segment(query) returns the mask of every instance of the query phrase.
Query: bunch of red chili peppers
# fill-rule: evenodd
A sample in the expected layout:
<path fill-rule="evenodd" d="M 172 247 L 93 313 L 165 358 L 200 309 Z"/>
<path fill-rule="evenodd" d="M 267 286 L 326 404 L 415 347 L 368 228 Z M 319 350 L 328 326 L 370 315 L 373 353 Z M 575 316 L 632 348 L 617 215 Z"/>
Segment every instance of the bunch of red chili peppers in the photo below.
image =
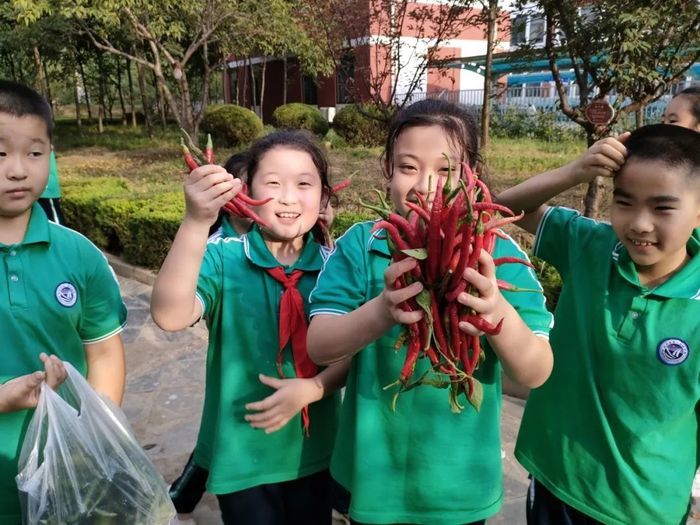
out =
<path fill-rule="evenodd" d="M 272 200 L 272 198 L 261 200 L 256 200 L 247 195 L 247 188 L 245 184 L 243 190 L 236 194 L 233 199 L 226 203 L 223 207 L 227 212 L 235 216 L 249 218 L 264 227 L 268 227 L 267 223 L 248 206 L 260 206 Z M 191 172 L 203 163 L 212 165 L 215 161 L 211 136 L 207 134 L 207 142 L 204 153 L 193 144 L 188 134 L 183 131 L 189 145 L 189 147 L 185 144 L 185 140 L 181 138 L 181 148 L 185 163 Z M 194 155 L 198 155 L 199 159 L 196 159 Z"/>
<path fill-rule="evenodd" d="M 451 409 L 457 413 L 463 408 L 458 398 L 462 392 L 478 411 L 483 394 L 481 385 L 473 376 L 483 356 L 480 338 L 466 334 L 459 329 L 459 322 L 466 321 L 487 334 L 496 334 L 500 332 L 503 320 L 496 324 L 490 323 L 457 301 L 457 297 L 463 292 L 474 293 L 462 277 L 466 268 L 478 269 L 478 262 L 481 251 L 493 252 L 497 236 L 506 236 L 498 228 L 521 218 L 505 207 L 494 202 L 486 185 L 475 175 L 467 164 L 463 162 L 462 171 L 464 179 L 454 189 L 439 176 L 434 200 L 430 208 L 422 194 L 416 193 L 417 202 L 406 202 L 409 211 L 406 217 L 394 212 L 380 193 L 381 206 L 365 205 L 381 214 L 382 219 L 375 224 L 373 230 L 384 230 L 394 262 L 410 256 L 418 260 L 418 265 L 410 272 L 401 276 L 395 284 L 398 289 L 419 280 L 425 289 L 418 295 L 400 306 L 406 311 L 424 310 L 424 315 L 420 321 L 409 325 L 396 342 L 397 351 L 406 344 L 407 350 L 399 380 L 386 388 L 400 386 L 394 398 L 394 407 L 400 393 L 422 384 L 450 389 L 449 398 Z M 429 359 L 430 365 L 420 377 L 414 378 L 414 370 L 419 359 Z M 530 265 L 528 261 L 517 258 L 506 257 L 493 260 L 495 264 L 518 263 Z M 512 285 L 499 281 L 499 288 L 517 291 Z"/>

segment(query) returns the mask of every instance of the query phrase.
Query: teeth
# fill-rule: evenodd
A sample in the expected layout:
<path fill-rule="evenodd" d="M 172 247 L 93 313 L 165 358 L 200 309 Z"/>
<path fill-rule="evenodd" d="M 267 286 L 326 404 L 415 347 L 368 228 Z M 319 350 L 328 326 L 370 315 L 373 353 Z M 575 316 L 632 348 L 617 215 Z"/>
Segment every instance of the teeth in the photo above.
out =
<path fill-rule="evenodd" d="M 640 246 L 645 247 L 651 246 L 655 243 L 649 242 L 645 242 L 633 240 L 630 241 L 636 246 Z"/>
<path fill-rule="evenodd" d="M 293 219 L 299 216 L 299 214 L 291 213 L 277 213 L 278 217 L 283 218 Z"/>

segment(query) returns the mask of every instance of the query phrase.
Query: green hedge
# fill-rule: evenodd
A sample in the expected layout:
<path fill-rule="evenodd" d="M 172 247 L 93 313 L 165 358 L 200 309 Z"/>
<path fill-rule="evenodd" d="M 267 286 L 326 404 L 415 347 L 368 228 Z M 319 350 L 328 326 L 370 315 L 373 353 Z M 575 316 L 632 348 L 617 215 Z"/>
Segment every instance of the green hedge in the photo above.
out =
<path fill-rule="evenodd" d="M 350 146 L 362 146 L 371 147 L 383 145 L 386 139 L 387 128 L 384 122 L 378 118 L 382 115 L 374 106 L 368 105 L 361 105 L 350 104 L 340 109 L 334 117 L 332 126 L 336 133 L 344 139 Z M 372 115 L 377 117 L 368 116 L 366 115 Z"/>
<path fill-rule="evenodd" d="M 105 178 L 85 179 L 64 184 L 64 194 L 62 202 L 68 224 L 77 229 L 101 248 L 111 253 L 122 256 L 125 261 L 137 265 L 154 269 L 159 268 L 169 249 L 175 234 L 182 220 L 184 212 L 184 201 L 181 191 L 164 191 L 160 193 L 138 193 L 125 179 Z"/>
<path fill-rule="evenodd" d="M 255 113 L 249 109 L 232 104 L 216 104 L 206 107 L 201 125 L 202 131 L 211 134 L 216 143 L 234 147 L 250 143 L 263 132 L 263 123 Z"/>
<path fill-rule="evenodd" d="M 274 125 L 279 128 L 290 129 L 299 129 L 308 130 L 319 136 L 323 136 L 329 131 L 329 124 L 317 107 L 300 103 L 291 103 L 277 107 L 274 111 L 272 117 Z"/>

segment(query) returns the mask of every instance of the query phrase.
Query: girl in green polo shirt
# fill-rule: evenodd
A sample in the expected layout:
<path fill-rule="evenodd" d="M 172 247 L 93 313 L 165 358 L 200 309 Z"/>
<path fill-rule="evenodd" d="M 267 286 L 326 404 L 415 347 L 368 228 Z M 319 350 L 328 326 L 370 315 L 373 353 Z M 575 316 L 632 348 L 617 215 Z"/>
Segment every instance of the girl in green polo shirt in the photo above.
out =
<path fill-rule="evenodd" d="M 487 354 L 476 375 L 485 388 L 480 412 L 468 408 L 458 414 L 452 413 L 444 390 L 425 386 L 404 392 L 392 411 L 393 391 L 384 389 L 399 376 L 406 350 L 395 352 L 394 345 L 402 325 L 417 321 L 421 313 L 405 313 L 397 305 L 420 292 L 419 282 L 397 291 L 392 283 L 416 263 L 411 258 L 392 264 L 385 237 L 372 233 L 373 221 L 354 225 L 338 240 L 310 297 L 312 318 L 308 338 L 309 352 L 316 362 L 328 364 L 352 358 L 342 410 L 340 426 L 331 464 L 332 475 L 351 492 L 350 517 L 357 522 L 383 524 L 404 523 L 434 525 L 481 523 L 500 509 L 503 499 L 500 435 L 501 366 L 512 379 L 526 386 L 538 386 L 548 377 L 553 361 L 547 337 L 552 320 L 541 293 L 499 293 L 496 277 L 513 283 L 520 288 L 542 290 L 531 269 L 522 265 L 505 265 L 495 268 L 491 257 L 485 251 L 480 260 L 481 274 L 469 269 L 463 276 L 479 293 L 479 297 L 462 294 L 458 300 L 491 321 L 504 318 L 501 334 L 483 338 Z M 480 162 L 475 122 L 464 108 L 443 101 L 425 100 L 399 111 L 390 126 L 384 158 L 390 196 L 397 211 L 406 214 L 406 201 L 414 200 L 419 192 L 431 203 L 435 193 L 436 175 L 447 177 L 451 167 L 465 161 L 483 177 L 485 169 Z M 493 257 L 527 257 L 512 239 L 498 239 Z M 475 327 L 463 322 L 459 329 L 474 335 L 482 335 Z M 418 377 L 429 365 L 420 361 L 415 370 Z"/>
<path fill-rule="evenodd" d="M 155 321 L 164 330 L 180 330 L 204 318 L 209 329 L 206 388 L 203 415 L 194 461 L 210 471 L 206 489 L 218 496 L 224 523 L 268 524 L 281 523 L 329 524 L 331 517 L 331 484 L 328 467 L 335 435 L 339 401 L 338 390 L 348 370 L 344 363 L 318 370 L 306 353 L 306 299 L 324 262 L 326 251 L 315 239 L 313 229 L 332 192 L 328 182 L 328 164 L 323 151 L 307 133 L 286 131 L 271 134 L 254 143 L 248 155 L 247 174 L 251 197 L 271 200 L 255 209 L 267 226 L 255 225 L 246 235 L 207 241 L 209 227 L 216 219 L 219 209 L 242 189 L 242 183 L 220 166 L 208 165 L 195 169 L 185 180 L 186 213 L 154 286 L 151 309 Z"/>

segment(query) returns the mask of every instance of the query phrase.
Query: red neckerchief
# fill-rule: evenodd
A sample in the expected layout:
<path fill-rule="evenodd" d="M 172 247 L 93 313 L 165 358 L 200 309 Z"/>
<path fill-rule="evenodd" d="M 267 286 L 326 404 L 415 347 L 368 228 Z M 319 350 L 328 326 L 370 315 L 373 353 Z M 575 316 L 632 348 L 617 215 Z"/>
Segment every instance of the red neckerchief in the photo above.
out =
<path fill-rule="evenodd" d="M 304 309 L 304 301 L 296 285 L 303 275 L 303 270 L 294 270 L 291 274 L 287 275 L 282 267 L 266 268 L 269 275 L 282 284 L 285 289 L 280 299 L 279 324 L 279 349 L 277 359 L 278 375 L 284 379 L 282 368 L 282 352 L 291 338 L 292 354 L 296 376 L 300 378 L 309 378 L 317 375 L 318 367 L 311 360 L 308 355 L 306 343 L 307 327 L 306 317 Z M 302 419 L 305 432 L 309 436 L 309 422 L 308 405 L 302 408 Z"/>

